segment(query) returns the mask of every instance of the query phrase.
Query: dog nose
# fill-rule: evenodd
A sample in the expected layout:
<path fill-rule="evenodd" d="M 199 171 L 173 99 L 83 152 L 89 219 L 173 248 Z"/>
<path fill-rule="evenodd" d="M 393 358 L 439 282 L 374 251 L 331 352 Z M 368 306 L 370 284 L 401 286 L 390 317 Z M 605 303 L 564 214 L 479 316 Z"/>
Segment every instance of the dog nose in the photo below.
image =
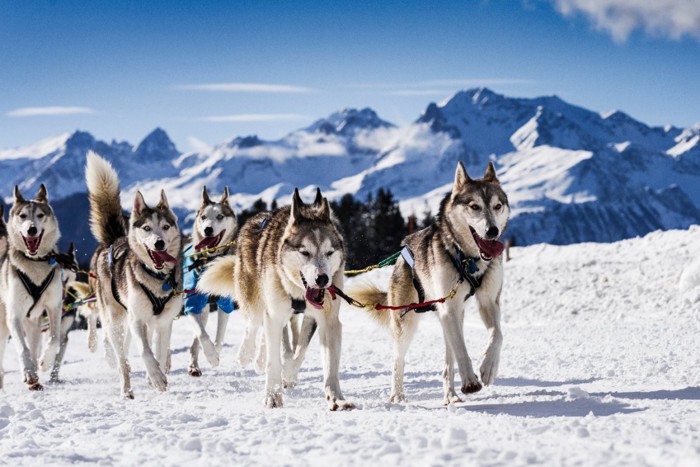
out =
<path fill-rule="evenodd" d="M 328 275 L 324 274 L 322 274 L 316 277 L 316 284 L 320 287 L 324 287 L 328 284 L 329 280 Z"/>
<path fill-rule="evenodd" d="M 29 236 L 36 236 L 37 232 L 37 228 L 33 226 L 29 228 L 27 232 Z"/>
<path fill-rule="evenodd" d="M 493 226 L 487 230 L 486 235 L 489 239 L 494 239 L 498 236 L 499 232 L 499 230 L 497 227 Z"/>
<path fill-rule="evenodd" d="M 213 228 L 211 227 L 206 227 L 204 230 L 205 236 L 212 236 L 213 232 Z"/>
<path fill-rule="evenodd" d="M 163 251 L 165 248 L 165 242 L 161 239 L 159 240 L 157 240 L 154 245 L 156 250 L 159 251 Z"/>

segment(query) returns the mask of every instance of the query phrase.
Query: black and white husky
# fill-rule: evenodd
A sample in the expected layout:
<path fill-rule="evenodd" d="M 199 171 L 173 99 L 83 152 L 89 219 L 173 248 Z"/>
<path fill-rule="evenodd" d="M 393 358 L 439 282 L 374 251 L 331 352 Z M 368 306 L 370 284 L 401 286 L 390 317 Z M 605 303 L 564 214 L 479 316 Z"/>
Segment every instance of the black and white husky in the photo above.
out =
<path fill-rule="evenodd" d="M 37 360 L 43 371 L 53 367 L 60 345 L 60 336 L 62 293 L 61 268 L 56 261 L 56 248 L 60 234 L 56 217 L 48 202 L 47 190 L 42 184 L 35 200 L 25 200 L 16 186 L 14 192 L 14 203 L 10 211 L 5 240 L 0 240 L 0 313 L 8 326 L 0 325 L 0 388 L 2 384 L 2 360 L 7 339 L 7 330 L 11 333 L 20 362 L 20 368 L 24 381 L 30 390 L 42 390 L 37 373 Z M 42 316 L 45 311 L 48 316 L 49 324 L 49 336 L 40 359 L 42 342 Z"/>
<path fill-rule="evenodd" d="M 98 307 L 102 308 L 103 324 L 116 357 L 119 370 L 122 397 L 133 399 L 126 345 L 128 326 L 139 345 L 150 383 L 157 390 L 164 391 L 168 388 L 166 374 L 169 369 L 172 324 L 182 308 L 181 287 L 181 258 L 182 240 L 175 215 L 169 206 L 165 193 L 161 191 L 160 201 L 154 209 L 148 206 L 140 192 L 136 193 L 130 218 L 126 219 L 122 212 L 118 177 L 111 164 L 90 151 L 87 156 L 86 177 L 90 204 L 91 230 L 100 244 L 92 258 L 91 269 L 96 277 L 95 289 Z M 155 333 L 155 353 L 152 348 Z"/>
<path fill-rule="evenodd" d="M 489 332 L 489 340 L 480 369 L 482 383 L 489 385 L 494 382 L 499 366 L 502 337 L 500 322 L 500 297 L 503 281 L 502 253 L 503 245 L 498 240 L 506 226 L 510 212 L 507 198 L 497 178 L 494 166 L 490 163 L 482 179 L 471 180 L 461 162 L 457 166 L 452 192 L 443 199 L 437 221 L 432 225 L 405 238 L 403 254 L 395 264 L 388 291 L 382 291 L 369 284 L 360 284 L 347 292 L 364 304 L 387 304 L 391 306 L 418 303 L 447 296 L 454 290 L 453 298 L 433 306 L 442 327 L 445 340 L 444 404 L 461 401 L 454 387 L 454 362 L 456 362 L 462 381 L 461 391 L 466 394 L 478 391 L 483 388 L 472 366 L 472 362 L 467 352 L 463 331 L 463 324 L 465 301 L 475 294 L 481 317 Z M 394 356 L 391 402 L 405 402 L 404 383 L 405 355 L 415 333 L 421 314 L 406 309 L 397 311 L 372 310 L 374 317 L 390 329 L 393 338 Z M 430 311 L 428 307 L 416 311 Z"/>
<path fill-rule="evenodd" d="M 201 277 L 199 288 L 207 293 L 234 297 L 248 322 L 244 339 L 239 352 L 239 360 L 244 367 L 254 359 L 257 332 L 262 326 L 264 333 L 266 372 L 265 404 L 268 408 L 281 407 L 284 381 L 296 381 L 296 374 L 314 330 L 318 327 L 324 363 L 324 389 L 326 402 L 331 410 L 351 409 L 355 405 L 345 400 L 340 388 L 339 374 L 342 328 L 339 318 L 339 300 L 332 300 L 327 290 L 333 285 L 342 288 L 345 258 L 344 242 L 336 219 L 328 203 L 319 190 L 313 204 L 305 204 L 295 189 L 291 205 L 272 212 L 258 214 L 247 221 L 238 235 L 235 255 L 214 261 Z M 294 350 L 282 353 L 283 333 L 294 312 L 304 312 L 306 326 L 302 326 L 302 334 Z"/>
<path fill-rule="evenodd" d="M 192 243 L 185 248 L 185 257 L 183 269 L 184 278 L 183 285 L 186 292 L 185 303 L 185 312 L 193 322 L 194 338 L 190 353 L 190 362 L 188 371 L 191 376 L 201 376 L 198 359 L 200 346 L 210 364 L 214 367 L 218 366 L 229 316 L 235 307 L 231 298 L 205 294 L 196 290 L 201 275 L 211 261 L 234 251 L 232 243 L 238 230 L 237 218 L 228 201 L 229 193 L 227 186 L 219 202 L 212 201 L 205 186 L 203 187 L 201 204 L 196 214 L 192 236 Z M 218 310 L 216 338 L 214 343 L 206 330 L 209 313 Z"/>

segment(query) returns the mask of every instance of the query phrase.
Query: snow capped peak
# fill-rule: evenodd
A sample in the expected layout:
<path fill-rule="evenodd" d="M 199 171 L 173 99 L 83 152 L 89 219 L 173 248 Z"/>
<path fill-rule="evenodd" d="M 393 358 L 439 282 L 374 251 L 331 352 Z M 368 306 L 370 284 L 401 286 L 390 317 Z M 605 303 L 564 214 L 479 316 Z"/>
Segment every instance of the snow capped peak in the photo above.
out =
<path fill-rule="evenodd" d="M 491 101 L 504 99 L 504 96 L 496 93 L 487 87 L 479 87 L 460 91 L 454 94 L 453 96 L 446 99 L 439 104 L 439 107 L 443 108 L 450 107 L 461 107 L 482 106 Z"/>
<path fill-rule="evenodd" d="M 367 108 L 360 109 L 350 108 L 345 108 L 341 110 L 333 113 L 327 117 L 316 121 L 310 126 L 306 130 L 310 132 L 317 132 L 327 134 L 332 134 L 336 133 L 344 135 L 349 135 L 361 130 L 373 130 L 379 128 L 388 128 L 395 125 L 381 119 L 374 110 Z"/>
<path fill-rule="evenodd" d="M 44 139 L 27 146 L 8 149 L 0 150 L 0 160 L 9 160 L 25 158 L 30 159 L 34 159 L 41 158 L 49 154 L 57 152 L 61 150 L 65 147 L 67 141 L 71 138 L 72 134 L 67 132 L 56 136 Z"/>
<path fill-rule="evenodd" d="M 238 148 L 250 148 L 262 145 L 263 141 L 259 139 L 257 135 L 250 135 L 242 137 L 237 137 L 230 141 L 227 146 L 231 148 L 237 147 Z"/>
<path fill-rule="evenodd" d="M 160 128 L 157 128 L 147 135 L 137 147 L 134 154 L 138 159 L 145 162 L 154 161 L 171 161 L 177 158 L 180 154 L 172 141 L 164 130 Z"/>

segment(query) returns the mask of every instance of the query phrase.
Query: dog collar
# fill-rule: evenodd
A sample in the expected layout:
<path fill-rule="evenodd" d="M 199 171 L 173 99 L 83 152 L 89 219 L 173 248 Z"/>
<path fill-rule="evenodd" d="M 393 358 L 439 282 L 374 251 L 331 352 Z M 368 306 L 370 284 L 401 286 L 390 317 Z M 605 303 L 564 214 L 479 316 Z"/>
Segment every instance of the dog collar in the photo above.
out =
<path fill-rule="evenodd" d="M 145 273 L 158 280 L 165 281 L 162 286 L 162 290 L 166 292 L 172 290 L 176 285 L 174 271 L 168 274 L 155 272 L 151 270 L 143 263 L 140 264 Z"/>

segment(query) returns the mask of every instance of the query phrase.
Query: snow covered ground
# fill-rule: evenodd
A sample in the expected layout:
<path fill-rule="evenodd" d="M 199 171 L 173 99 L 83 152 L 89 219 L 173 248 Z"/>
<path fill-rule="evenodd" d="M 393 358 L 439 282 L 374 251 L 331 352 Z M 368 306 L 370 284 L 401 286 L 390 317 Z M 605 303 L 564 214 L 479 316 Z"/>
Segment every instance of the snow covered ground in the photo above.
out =
<path fill-rule="evenodd" d="M 5 389 L 0 391 L 0 464 L 27 465 L 82 463 L 164 465 L 200 464 L 321 465 L 514 465 L 529 464 L 700 465 L 700 226 L 684 231 L 655 232 L 645 237 L 611 244 L 541 245 L 515 249 L 506 267 L 506 286 L 503 296 L 505 342 L 498 384 L 468 397 L 465 403 L 445 408 L 441 404 L 442 335 L 435 317 L 427 316 L 409 352 L 406 377 L 408 404 L 388 404 L 391 356 L 389 336 L 358 309 L 342 308 L 344 327 L 341 382 L 345 395 L 360 407 L 352 412 L 330 413 L 322 398 L 320 353 L 315 339 L 296 388 L 287 391 L 284 409 L 268 410 L 262 406 L 263 377 L 238 366 L 235 356 L 244 326 L 239 316 L 232 318 L 220 368 L 211 369 L 204 364 L 204 375 L 197 380 L 186 375 L 191 323 L 184 319 L 174 322 L 173 365 L 168 393 L 157 394 L 147 386 L 143 365 L 132 345 L 135 401 L 120 400 L 116 372 L 108 368 L 101 353 L 89 354 L 84 333 L 74 331 L 62 373 L 64 384 L 49 386 L 42 393 L 29 393 L 20 381 L 14 348 L 7 348 Z M 468 348 L 478 368 L 487 336 L 471 304 L 465 326 Z M 375 280 L 386 280 L 386 271 L 378 271 Z"/>

